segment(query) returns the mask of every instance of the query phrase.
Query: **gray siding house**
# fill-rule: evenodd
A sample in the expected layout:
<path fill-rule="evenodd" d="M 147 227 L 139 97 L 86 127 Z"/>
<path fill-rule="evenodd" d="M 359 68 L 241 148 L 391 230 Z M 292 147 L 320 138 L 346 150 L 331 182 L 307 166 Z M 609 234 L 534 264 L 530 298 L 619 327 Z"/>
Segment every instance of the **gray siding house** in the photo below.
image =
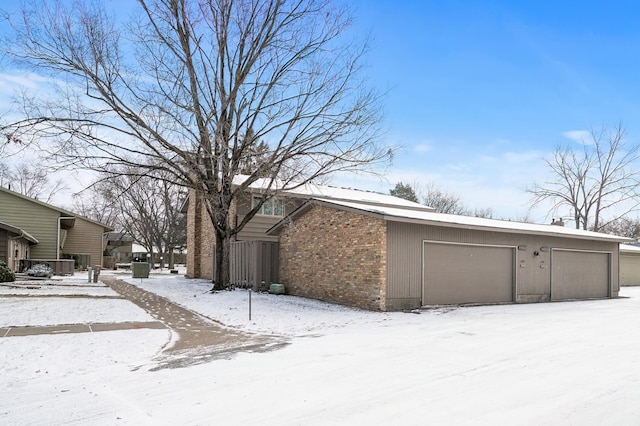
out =
<path fill-rule="evenodd" d="M 541 302 L 616 297 L 619 290 L 619 243 L 631 241 L 626 238 L 557 226 L 522 223 L 445 214 L 361 203 L 314 199 L 307 202 L 269 230 L 268 235 L 280 237 L 280 279 L 290 293 L 373 310 L 401 310 L 433 305 Z"/>
<path fill-rule="evenodd" d="M 20 259 L 15 258 L 15 246 L 12 250 L 12 263 L 17 266 L 19 261 L 38 260 L 47 261 L 53 264 L 57 261 L 63 259 L 74 259 L 77 267 L 82 268 L 95 265 L 100 265 L 102 261 L 103 243 L 103 235 L 112 229 L 108 226 L 75 214 L 71 212 L 22 195 L 4 188 L 0 187 L 0 222 L 22 232 L 24 237 L 28 235 L 32 239 L 26 238 L 29 243 L 28 251 L 24 245 L 23 250 L 17 254 Z M 3 240 L 0 232 L 0 246 L 8 248 L 11 240 Z"/>

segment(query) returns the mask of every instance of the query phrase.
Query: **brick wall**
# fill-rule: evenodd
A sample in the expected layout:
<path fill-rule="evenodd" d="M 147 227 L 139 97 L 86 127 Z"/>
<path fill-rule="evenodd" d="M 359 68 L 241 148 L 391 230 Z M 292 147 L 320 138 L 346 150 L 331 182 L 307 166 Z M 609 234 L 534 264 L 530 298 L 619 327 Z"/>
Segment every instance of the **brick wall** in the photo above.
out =
<path fill-rule="evenodd" d="M 368 216 L 320 205 L 314 205 L 303 215 L 296 217 L 290 225 L 284 227 L 280 236 L 280 279 L 286 286 L 288 293 L 372 310 L 385 310 L 386 268 L 386 221 Z"/>
<path fill-rule="evenodd" d="M 200 250 L 201 246 L 200 239 L 201 232 L 200 231 L 201 224 L 199 211 L 201 207 L 201 202 L 196 196 L 195 190 L 191 189 L 190 188 L 188 198 L 187 225 L 187 267 L 186 276 L 192 278 L 197 278 L 200 274 Z"/>
<path fill-rule="evenodd" d="M 204 206 L 201 198 L 197 196 L 195 190 L 190 190 L 189 195 L 187 219 L 187 271 L 186 276 L 192 278 L 201 278 L 212 279 L 213 271 L 213 244 L 215 239 L 215 235 L 212 224 Z"/>

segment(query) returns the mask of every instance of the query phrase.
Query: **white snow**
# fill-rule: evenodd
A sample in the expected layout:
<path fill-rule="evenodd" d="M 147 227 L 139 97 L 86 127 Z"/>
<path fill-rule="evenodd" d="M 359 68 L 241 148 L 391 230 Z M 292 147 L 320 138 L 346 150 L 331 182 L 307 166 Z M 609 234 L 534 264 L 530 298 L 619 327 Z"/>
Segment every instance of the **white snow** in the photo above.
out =
<path fill-rule="evenodd" d="M 575 302 L 434 309 L 411 313 L 372 313 L 294 297 L 252 293 L 252 321 L 248 319 L 248 291 L 242 290 L 208 294 L 210 283 L 166 274 L 141 281 L 143 287 L 239 329 L 288 335 L 291 343 L 282 349 L 261 353 L 246 353 L 184 368 L 153 371 L 154 358 L 170 338 L 168 330 L 134 330 L 76 334 L 0 338 L 0 424 L 96 424 L 167 425 L 171 424 L 342 425 L 346 424 L 529 425 L 634 425 L 640 421 L 640 288 L 623 287 L 619 299 Z M 9 318 L 25 318 L 23 311 L 40 311 L 39 306 L 0 305 L 0 323 L 10 323 Z M 76 309 L 66 303 L 76 299 L 21 297 L 24 302 L 55 300 L 61 312 Z M 133 304 L 130 309 L 115 309 L 114 320 L 127 321 L 139 314 Z M 82 319 L 89 322 L 91 312 L 101 316 L 100 309 L 89 308 Z M 109 299 L 90 299 L 109 308 Z"/>
<path fill-rule="evenodd" d="M 318 200 L 323 203 L 350 209 L 363 211 L 380 215 L 387 220 L 408 221 L 414 223 L 418 221 L 425 224 L 431 224 L 469 228 L 493 230 L 500 232 L 510 232 L 568 237 L 595 240 L 630 243 L 636 240 L 630 238 L 561 226 L 556 226 L 541 224 L 520 222 L 441 213 L 430 211 L 424 211 L 393 206 L 381 206 L 373 204 L 350 202 L 335 200 Z"/>

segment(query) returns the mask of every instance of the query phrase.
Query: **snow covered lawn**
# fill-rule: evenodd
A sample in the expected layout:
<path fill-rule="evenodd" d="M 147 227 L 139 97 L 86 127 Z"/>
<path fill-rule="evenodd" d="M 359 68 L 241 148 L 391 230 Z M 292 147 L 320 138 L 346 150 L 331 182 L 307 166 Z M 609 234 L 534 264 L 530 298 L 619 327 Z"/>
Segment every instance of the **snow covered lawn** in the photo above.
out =
<path fill-rule="evenodd" d="M 212 318 L 244 330 L 290 335 L 291 345 L 272 352 L 239 354 L 232 358 L 184 368 L 151 371 L 153 357 L 167 341 L 167 330 L 137 330 L 69 335 L 0 338 L 0 393 L 0 424 L 168 424 L 231 425 L 235 424 L 284 425 L 402 424 L 635 425 L 640 420 L 640 288 L 623 288 L 620 299 L 595 301 L 427 310 L 420 313 L 371 313 L 288 296 L 252 294 L 252 321 L 248 319 L 248 292 L 243 290 L 208 294 L 210 283 L 170 275 L 152 276 L 142 286 Z M 0 318 L 17 314 L 20 306 L 0 310 Z M 130 320 L 123 311 L 121 321 Z"/>

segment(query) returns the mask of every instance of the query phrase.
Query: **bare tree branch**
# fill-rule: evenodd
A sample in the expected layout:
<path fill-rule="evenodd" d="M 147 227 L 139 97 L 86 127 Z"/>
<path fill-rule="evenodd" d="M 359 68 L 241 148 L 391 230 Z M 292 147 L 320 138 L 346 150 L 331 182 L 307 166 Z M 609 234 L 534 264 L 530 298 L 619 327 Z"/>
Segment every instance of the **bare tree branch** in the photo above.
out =
<path fill-rule="evenodd" d="M 259 204 L 235 227 L 229 217 L 230 206 L 242 191 L 260 179 L 264 187 L 263 203 L 280 190 L 291 189 L 336 172 L 372 170 L 372 166 L 386 163 L 393 151 L 379 143 L 380 114 L 378 94 L 368 87 L 361 71 L 366 47 L 346 40 L 342 35 L 352 22 L 348 13 L 328 0 L 140 0 L 138 16 L 125 29 L 97 2 L 29 1 L 19 19 L 8 19 L 12 32 L 2 49 L 20 67 L 47 73 L 56 86 L 53 95 L 23 96 L 19 105 L 22 118 L 0 128 L 9 141 L 27 141 L 36 136 L 41 148 L 61 167 L 84 168 L 100 172 L 112 172 L 116 164 L 119 171 L 146 169 L 141 174 L 167 180 L 195 190 L 201 195 L 216 235 L 216 289 L 228 284 L 228 242 L 260 208 Z M 238 187 L 232 184 L 262 141 L 268 146 L 251 172 Z"/>
<path fill-rule="evenodd" d="M 640 146 L 630 144 L 625 137 L 625 130 L 622 124 L 618 124 L 614 129 L 590 130 L 590 141 L 584 141 L 581 150 L 576 150 L 570 147 L 558 147 L 546 162 L 552 176 L 552 180 L 544 183 L 536 183 L 526 191 L 533 195 L 532 206 L 545 201 L 551 201 L 553 210 L 569 207 L 577 229 L 588 229 L 600 231 L 604 225 L 602 218 L 604 211 L 614 215 L 610 220 L 615 220 L 636 209 L 638 205 L 637 196 L 637 189 L 639 175 L 635 165 L 639 157 Z"/>

